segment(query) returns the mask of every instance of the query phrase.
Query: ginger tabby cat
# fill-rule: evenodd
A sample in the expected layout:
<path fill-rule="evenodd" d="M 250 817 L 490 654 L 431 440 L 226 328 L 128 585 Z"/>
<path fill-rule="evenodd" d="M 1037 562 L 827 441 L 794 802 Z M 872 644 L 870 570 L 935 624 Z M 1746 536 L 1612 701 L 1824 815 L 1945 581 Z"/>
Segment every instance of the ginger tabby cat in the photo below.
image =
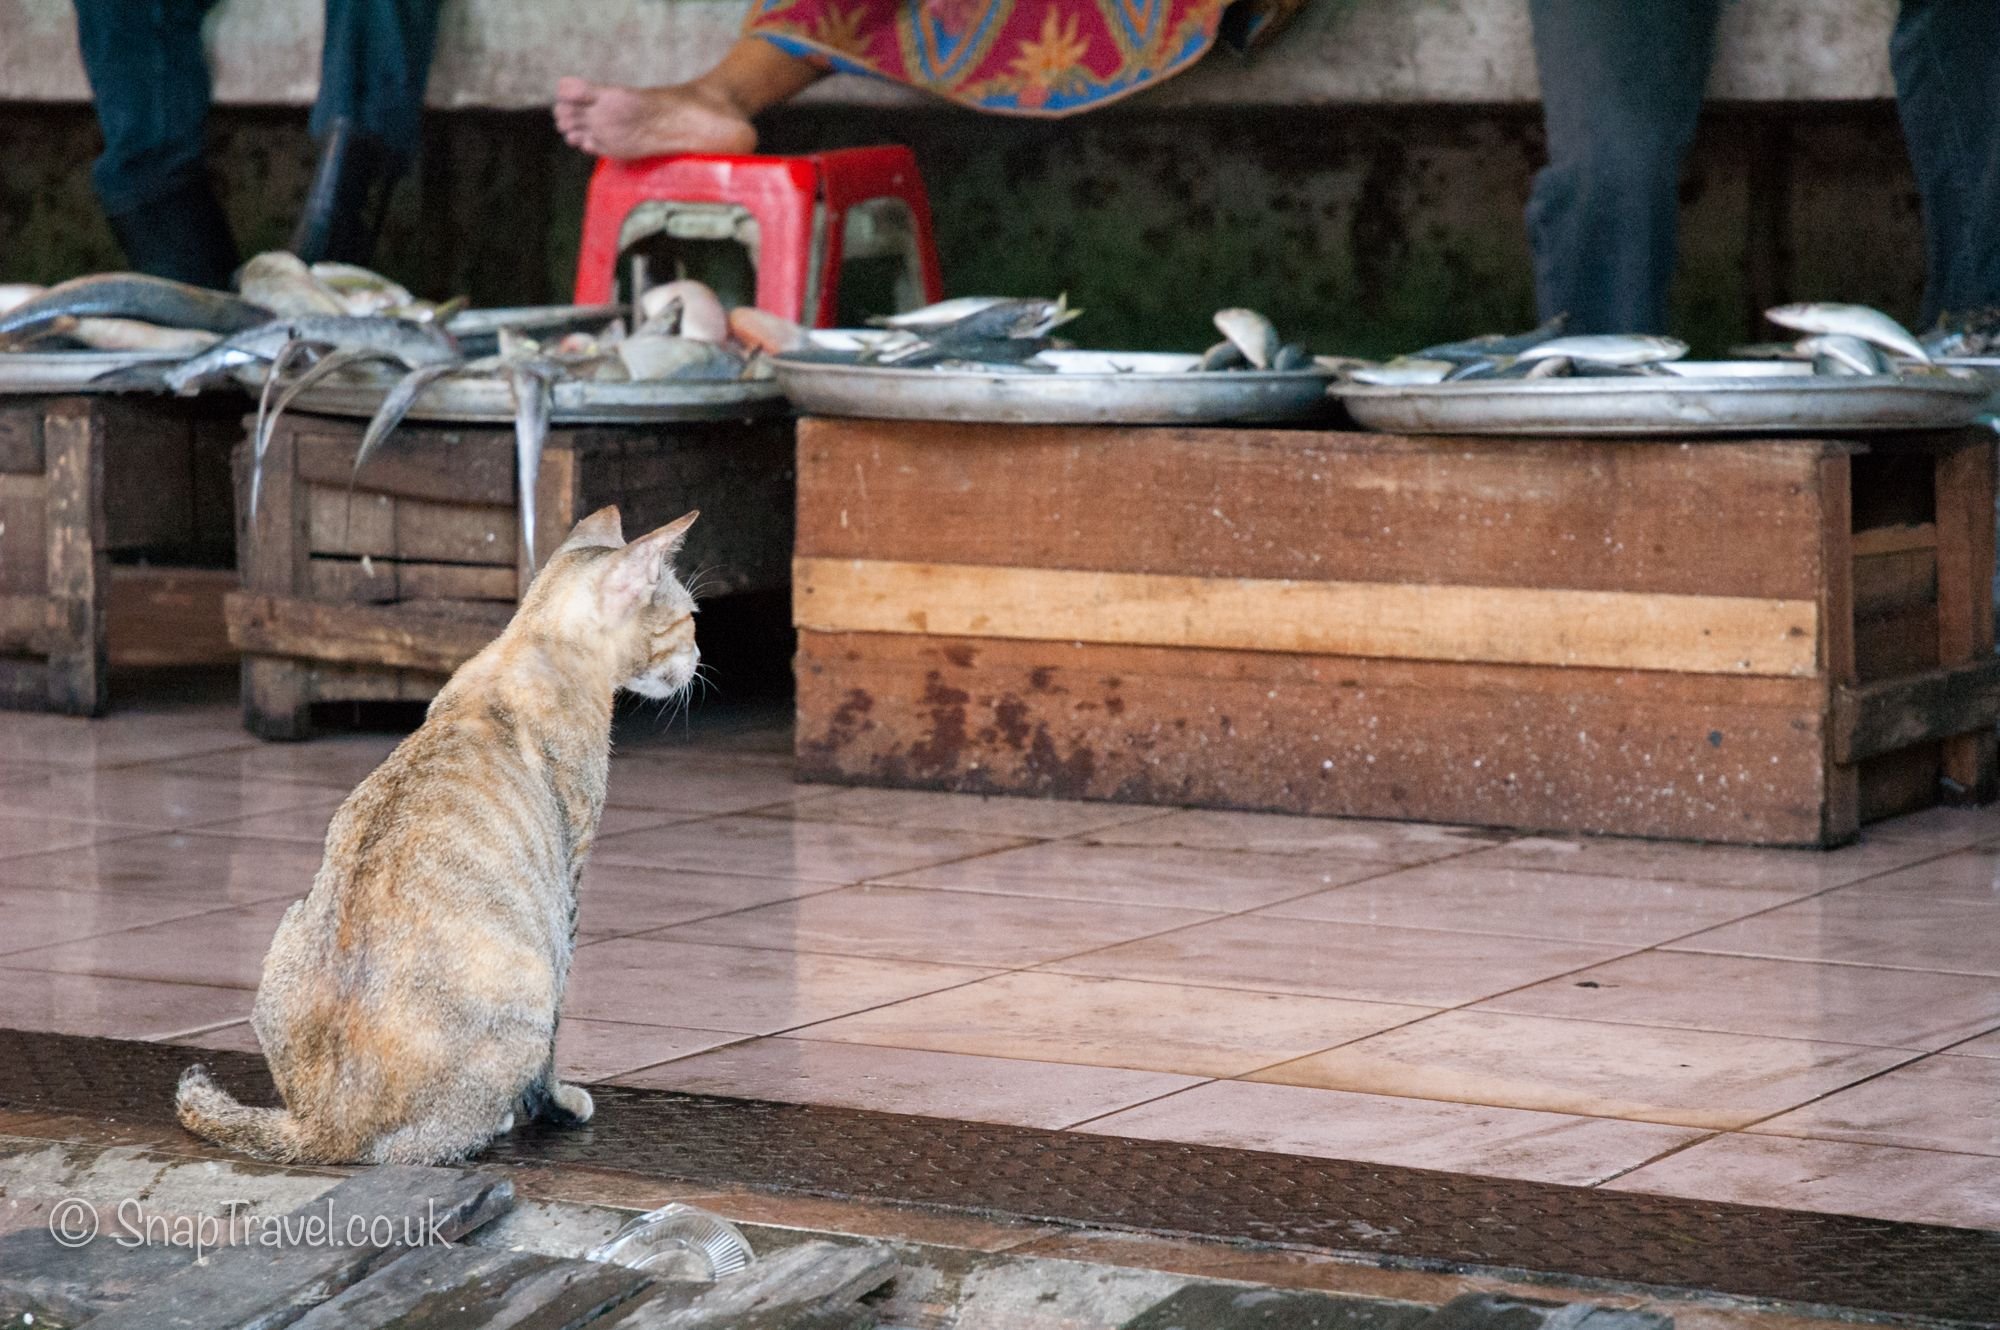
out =
<path fill-rule="evenodd" d="M 697 668 L 692 599 L 670 567 L 695 512 L 626 545 L 614 506 L 583 519 L 536 577 L 503 634 L 459 669 L 431 703 L 425 722 L 356 788 L 331 819 L 323 862 L 309 893 L 283 916 L 265 963 L 252 1020 L 285 1108 L 246 1108 L 221 1089 L 199 1064 L 183 1074 L 176 1097 L 180 1121 L 199 1136 L 265 1160 L 322 1163 L 448 1163 L 476 1154 L 520 1116 L 574 1125 L 589 1120 L 594 1104 L 583 1088 L 556 1081 L 552 1052 L 574 944 L 577 886 L 606 795 L 613 698 L 620 686 L 659 699 L 686 688 Z"/>

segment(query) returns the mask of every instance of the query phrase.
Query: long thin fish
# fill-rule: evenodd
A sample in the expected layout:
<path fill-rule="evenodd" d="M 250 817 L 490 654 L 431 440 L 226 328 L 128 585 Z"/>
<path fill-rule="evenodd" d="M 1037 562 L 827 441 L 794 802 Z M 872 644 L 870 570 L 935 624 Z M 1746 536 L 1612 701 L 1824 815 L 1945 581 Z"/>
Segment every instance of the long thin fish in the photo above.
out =
<path fill-rule="evenodd" d="M 58 284 L 0 316 L 0 342 L 24 338 L 64 317 L 102 317 L 135 319 L 162 326 L 231 335 L 271 320 L 272 311 L 229 294 L 143 274 L 115 273 L 82 277 Z"/>
<path fill-rule="evenodd" d="M 377 451 L 425 392 L 438 380 L 463 368 L 458 361 L 418 367 L 408 372 L 385 397 L 365 431 L 354 460 L 353 471 L 357 476 L 365 462 Z"/>
<path fill-rule="evenodd" d="M 536 496 L 541 458 L 549 428 L 553 395 L 548 369 L 532 361 L 511 363 L 506 371 L 515 406 L 515 429 L 517 460 L 517 485 L 521 518 L 521 536 L 529 569 L 537 567 L 534 535 L 536 527 Z"/>
<path fill-rule="evenodd" d="M 1776 307 L 1766 311 L 1766 318 L 1780 326 L 1808 333 L 1853 336 L 1919 362 L 1930 363 L 1930 356 L 1914 336 L 1896 320 L 1878 310 L 1863 305 L 1823 302 L 1802 302 Z"/>
<path fill-rule="evenodd" d="M 355 364 L 390 358 L 383 353 L 365 348 L 336 349 L 283 388 L 273 403 L 272 396 L 273 385 L 279 383 L 294 357 L 293 348 L 307 348 L 306 343 L 295 343 L 269 369 L 260 398 L 259 412 L 253 437 L 253 461 L 249 512 L 254 521 L 261 481 L 262 462 L 279 419 L 297 397 L 333 374 Z"/>
<path fill-rule="evenodd" d="M 253 433 L 253 454 L 249 490 L 249 520 L 254 525 L 258 511 L 264 460 L 269 442 L 269 410 L 275 388 L 293 361 L 310 352 L 310 345 L 301 341 L 289 341 L 280 348 L 268 367 L 260 393 L 258 413 Z"/>
<path fill-rule="evenodd" d="M 1407 361 L 1446 361 L 1459 364 L 1516 356 L 1532 347 L 1561 336 L 1568 315 L 1558 315 L 1529 332 L 1517 334 L 1488 334 L 1428 347 L 1398 358 Z"/>

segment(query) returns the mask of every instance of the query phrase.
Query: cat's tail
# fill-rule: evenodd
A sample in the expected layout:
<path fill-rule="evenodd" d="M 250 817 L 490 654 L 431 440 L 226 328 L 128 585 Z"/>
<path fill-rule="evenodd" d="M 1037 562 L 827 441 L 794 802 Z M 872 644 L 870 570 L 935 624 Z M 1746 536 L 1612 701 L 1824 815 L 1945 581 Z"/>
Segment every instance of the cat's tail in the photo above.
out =
<path fill-rule="evenodd" d="M 213 1080 L 205 1066 L 198 1064 L 189 1067 L 178 1083 L 175 1100 L 178 1120 L 190 1131 L 210 1141 L 264 1161 L 282 1163 L 306 1162 L 310 1148 L 302 1125 L 287 1109 L 249 1107 L 240 1103 Z"/>

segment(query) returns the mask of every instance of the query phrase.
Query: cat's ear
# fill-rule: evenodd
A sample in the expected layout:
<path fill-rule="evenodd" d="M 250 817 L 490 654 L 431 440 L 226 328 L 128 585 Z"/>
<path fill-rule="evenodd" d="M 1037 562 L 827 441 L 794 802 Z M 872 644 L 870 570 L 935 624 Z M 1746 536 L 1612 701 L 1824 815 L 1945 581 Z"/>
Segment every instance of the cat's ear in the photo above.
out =
<path fill-rule="evenodd" d="M 578 522 L 560 548 L 569 549 L 592 547 L 618 548 L 624 544 L 621 516 L 616 504 L 601 508 Z"/>
<path fill-rule="evenodd" d="M 605 613 L 615 618 L 628 616 L 641 604 L 649 601 L 665 576 L 673 555 L 681 546 L 686 532 L 698 515 L 698 511 L 693 511 L 627 545 L 611 560 L 600 584 L 600 600 Z"/>

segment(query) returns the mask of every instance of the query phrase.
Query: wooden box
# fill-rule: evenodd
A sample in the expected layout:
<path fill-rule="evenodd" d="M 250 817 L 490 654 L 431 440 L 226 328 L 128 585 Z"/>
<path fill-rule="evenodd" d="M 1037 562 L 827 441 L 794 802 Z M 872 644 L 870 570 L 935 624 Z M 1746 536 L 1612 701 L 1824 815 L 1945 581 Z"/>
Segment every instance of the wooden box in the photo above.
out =
<path fill-rule="evenodd" d="M 1993 640 L 1994 439 L 1983 430 L 1874 439 L 1701 442 L 1417 438 L 1307 431 L 961 426 L 810 419 L 799 425 L 799 541 L 794 570 L 800 777 L 814 780 L 1768 844 L 1836 845 L 1864 820 L 1940 801 L 1992 798 L 2000 685 Z"/>
<path fill-rule="evenodd" d="M 520 535 L 514 436 L 511 427 L 404 425 L 355 479 L 352 463 L 365 423 L 296 414 L 281 419 L 268 448 L 257 520 L 241 537 L 242 590 L 227 605 L 229 638 L 242 652 L 245 726 L 267 739 L 308 736 L 314 702 L 427 700 L 455 668 L 491 640 L 510 616 L 532 573 Z M 705 597 L 784 589 L 788 581 L 793 512 L 792 421 L 774 420 L 552 429 L 541 460 L 537 493 L 535 554 L 545 560 L 579 518 L 609 503 L 619 504 L 627 536 L 641 534 L 695 507 L 703 512 L 677 562 Z M 247 444 L 235 459 L 239 491 L 247 498 Z"/>
<path fill-rule="evenodd" d="M 108 704 L 108 667 L 219 664 L 235 660 L 223 626 L 222 600 L 235 581 L 228 461 L 241 405 L 171 398 L 70 395 L 0 398 L 0 706 L 95 716 Z"/>

